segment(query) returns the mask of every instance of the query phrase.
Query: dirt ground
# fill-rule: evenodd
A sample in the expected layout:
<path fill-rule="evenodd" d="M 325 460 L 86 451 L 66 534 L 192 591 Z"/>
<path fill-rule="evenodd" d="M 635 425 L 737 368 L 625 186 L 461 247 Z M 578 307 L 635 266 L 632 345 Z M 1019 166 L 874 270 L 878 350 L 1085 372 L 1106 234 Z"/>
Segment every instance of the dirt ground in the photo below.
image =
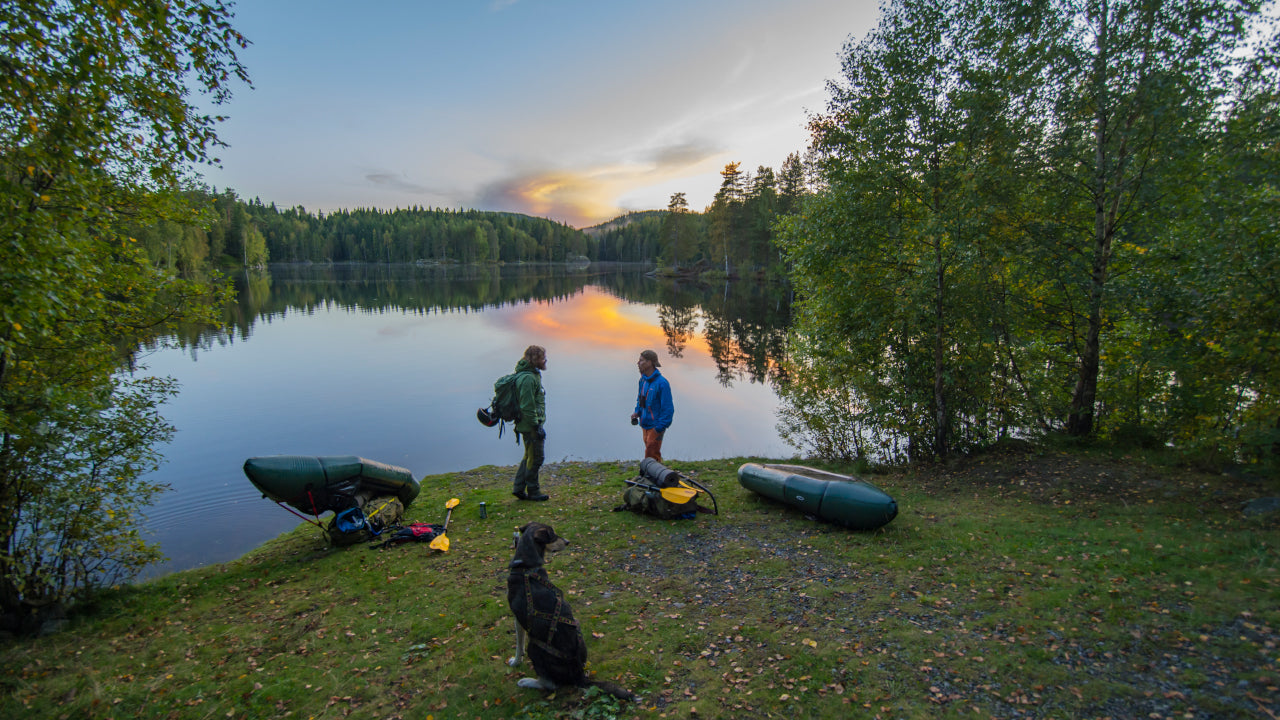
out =
<path fill-rule="evenodd" d="M 1037 449 L 1027 444 L 1011 443 L 988 452 L 943 463 L 917 466 L 910 471 L 913 483 L 921 483 L 935 492 L 965 492 L 981 486 L 1011 498 L 1046 504 L 1103 502 L 1144 503 L 1149 500 L 1202 502 L 1238 513 L 1246 502 L 1262 497 L 1280 494 L 1280 483 L 1243 471 L 1212 472 L 1188 467 L 1160 467 L 1144 464 L 1123 456 L 1117 459 Z M 1274 524 L 1280 515 L 1271 518 Z"/>

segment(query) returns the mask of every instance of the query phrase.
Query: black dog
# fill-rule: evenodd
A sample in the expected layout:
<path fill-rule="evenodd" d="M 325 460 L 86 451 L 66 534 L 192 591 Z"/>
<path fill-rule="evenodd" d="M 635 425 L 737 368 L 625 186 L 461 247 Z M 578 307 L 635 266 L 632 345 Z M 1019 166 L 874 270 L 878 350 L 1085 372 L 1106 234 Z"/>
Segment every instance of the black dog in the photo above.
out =
<path fill-rule="evenodd" d="M 526 651 L 538 677 L 519 679 L 519 687 L 552 691 L 561 686 L 596 686 L 621 699 L 632 700 L 634 695 L 613 683 L 590 680 L 585 673 L 587 650 L 578 625 L 560 589 L 552 584 L 544 567 L 546 554 L 561 551 L 569 544 L 548 525 L 532 522 L 521 527 L 516 535 L 514 556 L 509 565 L 508 588 L 508 602 L 516 621 L 516 655 L 508 660 L 511 667 L 519 665 Z"/>

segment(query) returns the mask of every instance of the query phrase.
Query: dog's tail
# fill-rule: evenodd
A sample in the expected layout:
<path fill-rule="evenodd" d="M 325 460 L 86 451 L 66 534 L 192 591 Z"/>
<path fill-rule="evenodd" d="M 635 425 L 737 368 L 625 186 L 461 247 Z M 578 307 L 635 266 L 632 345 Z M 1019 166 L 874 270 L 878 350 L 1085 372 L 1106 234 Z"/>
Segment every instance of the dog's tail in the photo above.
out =
<path fill-rule="evenodd" d="M 592 686 L 600 689 L 616 698 L 627 701 L 633 701 L 637 698 L 634 694 L 614 683 L 606 681 L 587 680 L 583 686 Z"/>

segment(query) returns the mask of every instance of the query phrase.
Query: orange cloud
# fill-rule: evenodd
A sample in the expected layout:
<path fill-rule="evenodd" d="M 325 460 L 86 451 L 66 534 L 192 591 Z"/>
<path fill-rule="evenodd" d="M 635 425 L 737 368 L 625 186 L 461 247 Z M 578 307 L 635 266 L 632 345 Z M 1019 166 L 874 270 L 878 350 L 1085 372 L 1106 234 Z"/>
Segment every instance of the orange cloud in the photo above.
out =
<path fill-rule="evenodd" d="M 538 217 L 549 217 L 579 228 L 588 226 L 615 217 L 619 214 L 609 195 L 608 185 L 593 181 L 589 175 L 559 171 L 551 171 L 507 179 L 490 186 L 482 195 L 480 204 L 484 207 L 497 207 Z"/>
<path fill-rule="evenodd" d="M 504 209 L 536 216 L 553 218 L 580 229 L 612 219 L 623 213 L 618 198 L 634 192 L 718 169 L 714 163 L 718 150 L 696 142 L 659 148 L 652 151 L 647 159 L 639 162 L 597 166 L 574 170 L 537 170 L 495 182 L 482 190 L 478 199 L 478 207 Z M 666 201 L 654 201 L 653 209 L 665 209 Z"/>

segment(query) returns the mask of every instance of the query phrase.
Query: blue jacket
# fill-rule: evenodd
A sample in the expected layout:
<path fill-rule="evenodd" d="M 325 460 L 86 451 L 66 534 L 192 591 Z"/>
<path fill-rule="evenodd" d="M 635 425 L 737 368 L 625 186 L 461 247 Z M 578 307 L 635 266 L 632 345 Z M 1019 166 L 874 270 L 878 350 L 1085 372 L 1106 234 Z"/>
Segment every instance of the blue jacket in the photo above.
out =
<path fill-rule="evenodd" d="M 669 383 L 656 368 L 650 376 L 642 376 L 639 382 L 637 402 L 635 412 L 639 413 L 639 426 L 645 429 L 654 429 L 662 433 L 672 424 L 674 409 Z"/>

